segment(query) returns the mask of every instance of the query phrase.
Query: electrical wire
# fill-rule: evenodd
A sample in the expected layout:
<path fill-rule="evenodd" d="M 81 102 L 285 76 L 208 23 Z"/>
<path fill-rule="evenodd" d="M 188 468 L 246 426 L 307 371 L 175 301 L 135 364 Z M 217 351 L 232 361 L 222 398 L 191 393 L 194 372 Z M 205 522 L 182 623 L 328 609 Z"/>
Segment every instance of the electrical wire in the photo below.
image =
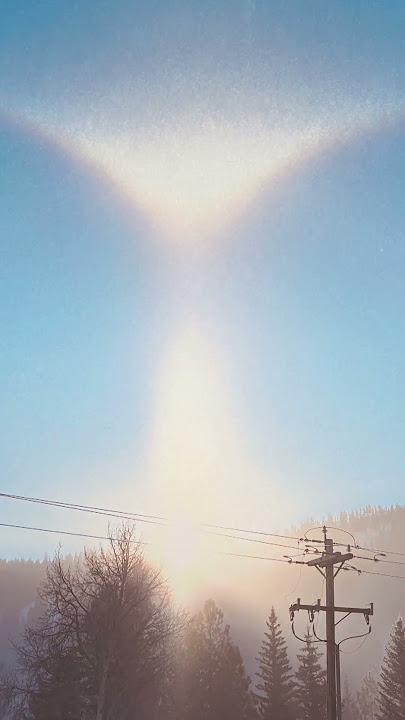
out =
<path fill-rule="evenodd" d="M 347 655 L 353 654 L 357 652 L 364 644 L 368 638 L 369 637 L 369 633 L 367 633 L 364 637 L 362 641 L 355 649 L 348 651 L 347 651 L 340 649 L 340 652 Z M 348 638 L 346 639 L 350 639 L 352 638 Z"/>
<path fill-rule="evenodd" d="M 222 551 L 218 551 L 213 554 L 220 555 L 229 556 L 239 558 L 247 558 L 259 560 L 265 560 L 269 561 L 278 562 L 291 565 L 292 564 L 303 565 L 307 565 L 307 563 L 301 561 L 293 560 L 288 560 L 280 558 L 275 558 L 267 556 L 257 556 L 249 554 L 242 554 L 230 552 Z"/>
<path fill-rule="evenodd" d="M 65 509 L 100 515 L 102 516 L 169 527 L 172 523 L 168 518 L 161 516 L 149 515 L 95 506 L 77 504 L 48 499 L 13 494 L 0 492 L 0 498 L 11 499 Z M 303 537 L 280 534 L 230 526 L 201 523 L 196 529 L 213 536 L 229 539 L 255 543 L 292 550 L 299 550 L 298 546 L 272 542 L 268 540 L 245 537 L 241 535 L 234 535 L 229 533 L 243 533 L 290 540 L 298 543 L 303 542 L 314 544 L 322 543 L 322 540 L 306 538 L 307 534 L 313 530 L 322 528 L 323 526 L 312 528 L 305 533 Z M 108 540 L 107 536 L 27 526 L 14 524 L 0 523 L 0 526 L 21 529 L 32 530 L 93 539 Z M 405 580 L 405 576 L 369 571 L 349 566 L 342 569 L 354 571 L 358 573 Z M 353 549 L 376 554 L 388 554 L 405 557 L 405 553 L 364 547 L 355 544 Z M 356 559 L 360 560 L 399 565 L 405 566 L 405 562 L 391 560 L 384 558 L 372 558 L 354 555 Z M 257 559 L 266 559 L 265 557 L 234 553 L 227 553 L 239 557 L 251 557 Z M 354 536 L 346 530 L 326 526 L 329 530 L 333 529 L 348 533 L 355 540 Z M 286 563 L 307 564 L 295 561 L 277 559 Z M 317 550 L 307 547 L 305 552 L 317 554 Z M 335 542 L 334 546 L 349 547 L 345 543 Z M 215 532 L 220 529 L 229 532 Z"/>
<path fill-rule="evenodd" d="M 297 591 L 302 579 L 302 565 L 305 563 L 301 563 L 300 566 L 299 578 L 296 584 L 292 590 L 284 596 L 285 600 Z M 294 557 L 299 557 L 303 558 L 304 557 L 309 553 L 314 552 L 310 549 L 306 548 L 304 552 L 296 556 L 291 556 Z M 325 578 L 324 577 L 323 580 L 323 584 L 325 580 Z M 313 551 L 317 554 L 318 554 L 317 551 Z M 290 560 L 292 558 L 288 556 Z"/>
<path fill-rule="evenodd" d="M 169 525 L 173 522 L 166 517 L 102 507 L 47 499 L 0 492 L 0 498 L 11 499 L 57 507 L 61 509 L 67 509 L 126 520 L 131 520 L 156 525 Z M 324 540 L 307 538 L 307 534 L 313 530 L 321 529 L 325 526 L 317 526 L 306 531 L 302 537 L 238 527 L 208 523 L 200 523 L 200 527 L 209 529 L 257 535 L 313 544 L 321 544 Z M 354 540 L 353 549 L 375 554 L 392 555 L 400 556 L 405 558 L 405 553 L 394 551 L 363 547 L 357 544 L 354 536 L 348 531 L 342 528 L 326 526 L 326 529 L 347 533 Z M 334 542 L 335 547 L 348 547 L 348 543 Z M 378 559 L 378 562 L 394 563 L 394 561 Z M 362 558 L 357 559 L 374 560 L 373 558 Z M 398 561 L 394 564 L 405 564 Z M 290 549 L 297 549 L 284 545 Z"/>
<path fill-rule="evenodd" d="M 26 530 L 68 536 L 111 541 L 115 541 L 118 539 L 107 536 L 85 533 L 55 529 L 0 522 L 0 527 Z M 262 556 L 222 551 L 217 551 L 215 554 L 240 558 L 246 558 L 284 563 L 285 564 L 308 565 L 307 562 L 297 560 L 282 558 L 275 558 L 267 556 Z M 359 575 L 365 574 L 379 576 L 388 578 L 405 580 L 405 576 L 394 575 L 390 574 L 364 570 L 353 566 L 345 566 L 343 570 L 355 572 Z M 152 545 L 153 543 L 135 540 L 129 542 L 140 545 Z"/>
<path fill-rule="evenodd" d="M 275 543 L 268 541 L 250 538 L 245 538 L 228 534 L 219 533 L 203 530 L 204 534 L 212 535 L 216 537 L 222 537 L 228 539 L 238 540 L 255 543 L 263 544 L 267 546 L 278 547 L 297 550 L 297 547 L 283 544 Z M 75 533 L 66 531 L 52 530 L 48 530 L 45 528 L 39 528 L 14 524 L 0 523 L 0 526 L 6 527 L 40 531 L 57 533 L 61 534 L 76 535 L 79 537 L 85 537 L 104 540 L 110 539 L 106 536 L 86 534 L 84 533 Z"/>
<path fill-rule="evenodd" d="M 119 540 L 113 537 L 68 531 L 32 526 L 4 523 L 0 522 L 0 527 L 20 529 L 31 531 L 35 531 L 55 534 L 94 539 L 111 541 L 114 542 Z M 249 554 L 244 554 L 222 551 L 216 551 L 214 554 L 218 555 L 229 556 L 240 558 L 246 558 L 276 562 L 287 564 L 307 565 L 307 563 L 296 560 L 280 558 L 276 558 L 267 556 L 257 556 Z M 155 543 L 144 542 L 132 539 L 127 542 L 139 545 L 151 545 Z"/>
<path fill-rule="evenodd" d="M 349 571 L 353 571 L 360 575 L 364 574 L 384 577 L 396 579 L 400 579 L 405 580 L 405 576 L 402 576 L 390 574 L 364 570 L 350 565 L 350 566 L 343 567 L 344 570 Z"/>
<path fill-rule="evenodd" d="M 284 601 L 294 593 L 296 592 L 301 582 L 302 576 L 302 564 L 300 564 L 299 577 L 297 582 L 291 591 L 284 596 Z M 302 555 L 303 558 L 306 555 Z"/>
<path fill-rule="evenodd" d="M 0 497 L 27 502 L 45 505 L 62 509 L 66 509 L 104 516 L 127 520 L 135 520 L 149 524 L 158 525 L 168 525 L 167 519 L 128 512 L 111 510 L 106 508 L 100 508 L 71 503 L 67 503 L 58 501 L 15 495 L 4 493 L 0 493 Z"/>
<path fill-rule="evenodd" d="M 322 603 L 323 591 L 324 593 L 325 579 L 325 575 L 322 579 L 320 599 Z M 315 624 L 315 632 L 317 632 L 319 623 L 320 613 L 318 613 L 317 616 Z"/>
<path fill-rule="evenodd" d="M 308 533 L 317 530 L 336 530 L 343 533 L 348 534 L 353 540 L 354 544 L 356 544 L 356 540 L 353 534 L 345 529 L 329 526 L 321 525 L 323 526 L 316 526 L 309 529 L 304 533 L 304 539 L 307 541 L 317 543 L 322 543 L 323 545 L 324 540 L 320 539 L 309 539 L 306 537 Z M 344 546 L 344 543 L 334 543 L 335 545 Z"/>
<path fill-rule="evenodd" d="M 92 534 L 83 533 L 71 531 L 67 531 L 56 529 L 52 529 L 40 527 L 28 526 L 24 525 L 12 524 L 0 522 L 0 527 L 28 530 L 62 535 L 86 538 L 93 539 L 114 541 L 118 541 L 117 539 L 112 537 Z M 139 545 L 150 545 L 151 543 L 146 542 L 133 539 L 128 541 L 128 542 Z"/>
<path fill-rule="evenodd" d="M 350 544 L 334 541 L 334 547 L 345 547 L 349 551 L 352 549 L 370 553 L 374 555 L 380 555 L 384 556 L 389 555 L 393 555 L 405 558 L 405 553 L 398 551 L 393 551 L 381 549 L 364 547 L 358 544 L 353 534 L 342 528 L 326 526 L 326 529 L 338 531 L 349 534 L 355 543 Z M 377 562 L 382 562 L 401 565 L 405 566 L 405 562 L 395 561 L 391 561 L 387 559 L 374 558 L 370 558 L 355 556 L 359 559 L 370 560 Z M 321 543 L 324 541 L 317 539 L 311 539 L 307 538 L 307 534 L 312 531 L 315 530 L 323 529 L 324 526 L 316 526 L 318 527 L 311 528 L 304 533 L 304 541 L 311 543 Z"/>
<path fill-rule="evenodd" d="M 356 559 L 368 561 L 376 563 L 381 563 L 392 564 L 396 565 L 405 566 L 405 562 L 401 561 L 390 560 L 382 558 L 373 557 L 373 558 L 364 556 L 354 555 L 353 557 Z"/>
<path fill-rule="evenodd" d="M 392 555 L 403 557 L 405 557 L 405 553 L 397 551 L 393 551 L 387 550 L 363 547 L 359 545 L 356 545 L 354 549 L 369 552 L 375 554 Z"/>
<path fill-rule="evenodd" d="M 151 524 L 162 525 L 169 525 L 173 523 L 168 517 L 149 515 L 88 505 L 79 504 L 26 496 L 0 492 L 0 497 L 45 505 L 95 514 L 121 519 L 134 520 Z M 200 526 L 205 528 L 272 537 L 300 542 L 304 538 L 294 536 L 229 526 L 206 523 L 200 523 Z"/>
<path fill-rule="evenodd" d="M 217 537 L 221 537 L 229 539 L 238 540 L 275 547 L 279 547 L 285 549 L 289 549 L 298 550 L 299 548 L 295 546 L 263 540 L 258 539 L 239 536 L 207 530 L 204 528 L 195 528 L 204 534 L 211 535 Z"/>

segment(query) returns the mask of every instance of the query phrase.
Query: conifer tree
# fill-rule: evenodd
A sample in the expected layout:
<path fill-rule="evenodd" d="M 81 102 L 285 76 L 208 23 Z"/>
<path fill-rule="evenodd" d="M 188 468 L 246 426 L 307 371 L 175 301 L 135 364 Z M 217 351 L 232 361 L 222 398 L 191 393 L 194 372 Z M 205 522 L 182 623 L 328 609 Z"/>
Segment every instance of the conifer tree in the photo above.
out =
<path fill-rule="evenodd" d="M 296 686 L 296 690 L 295 695 L 297 707 L 297 716 L 298 720 L 325 720 L 326 710 L 326 674 L 320 663 L 320 659 L 323 655 L 317 649 L 311 638 L 309 628 L 305 635 L 305 643 L 302 650 L 297 656 L 299 663 L 299 668 L 295 674 Z"/>
<path fill-rule="evenodd" d="M 238 647 L 232 642 L 229 625 L 224 625 L 224 616 L 213 600 L 207 600 L 202 611 L 193 617 L 185 634 L 180 683 L 178 683 L 177 698 L 181 702 L 176 716 L 184 720 L 254 720 L 256 714 L 254 697 L 249 688 L 250 680 L 245 673 L 242 658 Z"/>
<path fill-rule="evenodd" d="M 294 691 L 293 677 L 287 654 L 286 644 L 273 606 L 266 624 L 267 628 L 258 658 L 259 664 L 259 671 L 258 675 L 260 679 L 258 686 L 259 713 L 262 720 L 289 720 L 293 717 Z"/>
<path fill-rule="evenodd" d="M 343 720 L 356 720 L 356 706 L 355 699 L 352 692 L 348 676 L 346 674 L 344 682 L 344 696 L 342 702 L 342 716 Z"/>
<path fill-rule="evenodd" d="M 393 627 L 382 665 L 381 676 L 379 684 L 378 704 L 379 710 L 377 716 L 379 720 L 403 720 L 405 717 L 405 628 L 402 618 L 399 618 Z"/>
<path fill-rule="evenodd" d="M 376 714 L 376 699 L 378 690 L 378 686 L 376 681 L 372 674 L 368 673 L 364 679 L 361 688 L 356 694 L 356 699 L 354 705 L 354 720 L 375 720 Z"/>

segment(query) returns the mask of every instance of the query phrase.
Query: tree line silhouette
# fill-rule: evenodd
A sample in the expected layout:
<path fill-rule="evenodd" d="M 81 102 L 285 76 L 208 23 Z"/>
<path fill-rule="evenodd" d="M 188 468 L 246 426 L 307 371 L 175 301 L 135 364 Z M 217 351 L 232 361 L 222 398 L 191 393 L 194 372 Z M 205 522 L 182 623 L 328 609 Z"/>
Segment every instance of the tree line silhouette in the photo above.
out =
<path fill-rule="evenodd" d="M 82 557 L 65 559 L 59 555 L 48 565 L 46 578 L 39 587 L 40 610 L 26 627 L 21 640 L 16 646 L 16 665 L 3 673 L 0 690 L 3 716 L 16 720 L 195 720 L 326 720 L 326 682 L 322 653 L 308 629 L 292 670 L 284 636 L 274 608 L 270 612 L 257 658 L 257 680 L 254 685 L 245 671 L 241 653 L 231 636 L 230 626 L 225 624 L 223 613 L 213 600 L 206 601 L 201 611 L 192 616 L 174 606 L 166 581 L 146 560 L 131 528 L 124 527 L 106 549 L 86 551 Z M 378 681 L 368 674 L 355 696 L 347 690 L 344 705 L 344 720 L 402 720 L 405 716 L 405 628 L 401 618 L 393 627 Z"/>

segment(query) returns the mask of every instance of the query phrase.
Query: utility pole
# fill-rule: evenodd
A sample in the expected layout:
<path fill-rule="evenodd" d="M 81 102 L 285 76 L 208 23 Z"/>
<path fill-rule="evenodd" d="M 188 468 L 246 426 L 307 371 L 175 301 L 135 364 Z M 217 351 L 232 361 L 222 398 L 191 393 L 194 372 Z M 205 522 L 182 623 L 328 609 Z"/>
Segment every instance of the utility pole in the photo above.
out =
<path fill-rule="evenodd" d="M 336 707 L 337 705 L 336 714 L 337 720 L 342 720 L 342 709 L 341 686 L 341 678 L 340 655 L 340 645 L 335 643 L 336 667 Z"/>
<path fill-rule="evenodd" d="M 343 554 L 334 550 L 333 539 L 327 537 L 327 530 L 324 526 L 324 550 L 321 556 L 308 561 L 308 565 L 316 568 L 325 579 L 326 589 L 326 603 L 323 607 L 320 598 L 315 605 L 302 604 L 300 599 L 290 607 L 290 616 L 293 632 L 296 637 L 294 626 L 294 614 L 301 609 L 309 612 L 310 623 L 314 623 L 314 613 L 319 612 L 325 612 L 326 618 L 327 671 L 327 720 L 341 720 L 341 693 L 340 670 L 340 643 L 336 645 L 335 630 L 336 624 L 352 613 L 363 615 L 371 632 L 370 617 L 373 613 L 373 605 L 369 608 L 356 608 L 335 606 L 334 587 L 335 578 L 342 568 L 345 562 L 353 558 L 353 554 L 349 552 Z M 343 617 L 335 623 L 335 613 L 342 613 Z"/>
<path fill-rule="evenodd" d="M 324 528 L 324 550 L 326 557 L 325 573 L 326 587 L 326 627 L 327 649 L 327 714 L 328 720 L 337 720 L 336 715 L 336 682 L 335 633 L 334 587 L 333 541 L 326 536 L 326 528 Z"/>

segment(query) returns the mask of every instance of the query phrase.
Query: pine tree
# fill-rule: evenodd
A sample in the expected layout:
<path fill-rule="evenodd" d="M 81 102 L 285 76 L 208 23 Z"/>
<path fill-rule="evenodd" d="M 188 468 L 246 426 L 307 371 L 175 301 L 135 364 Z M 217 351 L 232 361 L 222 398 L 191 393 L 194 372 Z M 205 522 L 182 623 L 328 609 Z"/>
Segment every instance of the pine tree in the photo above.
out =
<path fill-rule="evenodd" d="M 320 659 L 323 655 L 317 649 L 312 641 L 309 628 L 305 635 L 305 643 L 302 650 L 298 655 L 299 667 L 295 674 L 296 684 L 296 690 L 295 695 L 297 706 L 297 714 L 298 720 L 325 720 L 326 710 L 326 674 L 320 663 Z"/>
<path fill-rule="evenodd" d="M 378 690 L 378 686 L 376 681 L 372 674 L 368 673 L 364 679 L 361 688 L 356 694 L 356 699 L 354 705 L 354 720 L 374 720 L 376 716 L 376 699 Z"/>
<path fill-rule="evenodd" d="M 267 628 L 258 658 L 260 683 L 258 685 L 259 694 L 258 696 L 260 717 L 264 720 L 290 720 L 293 716 L 293 700 L 294 686 L 292 679 L 292 673 L 287 654 L 286 644 L 273 606 L 266 624 Z"/>
<path fill-rule="evenodd" d="M 202 611 L 193 617 L 185 634 L 180 685 L 176 693 L 183 699 L 176 715 L 185 720 L 254 720 L 256 715 L 254 698 L 249 688 L 251 680 L 246 676 L 239 648 L 232 642 L 229 625 L 224 625 L 224 615 L 212 600 L 207 600 Z"/>
<path fill-rule="evenodd" d="M 356 706 L 354 697 L 351 688 L 349 680 L 346 674 L 344 682 L 344 689 L 342 705 L 342 716 L 343 720 L 356 720 L 356 716 L 355 714 L 356 710 Z"/>
<path fill-rule="evenodd" d="M 379 684 L 378 704 L 379 710 L 377 717 L 381 720 L 403 720 L 405 717 L 405 628 L 402 618 L 399 618 L 392 630 L 390 640 L 388 644 L 382 666 L 381 677 Z"/>

